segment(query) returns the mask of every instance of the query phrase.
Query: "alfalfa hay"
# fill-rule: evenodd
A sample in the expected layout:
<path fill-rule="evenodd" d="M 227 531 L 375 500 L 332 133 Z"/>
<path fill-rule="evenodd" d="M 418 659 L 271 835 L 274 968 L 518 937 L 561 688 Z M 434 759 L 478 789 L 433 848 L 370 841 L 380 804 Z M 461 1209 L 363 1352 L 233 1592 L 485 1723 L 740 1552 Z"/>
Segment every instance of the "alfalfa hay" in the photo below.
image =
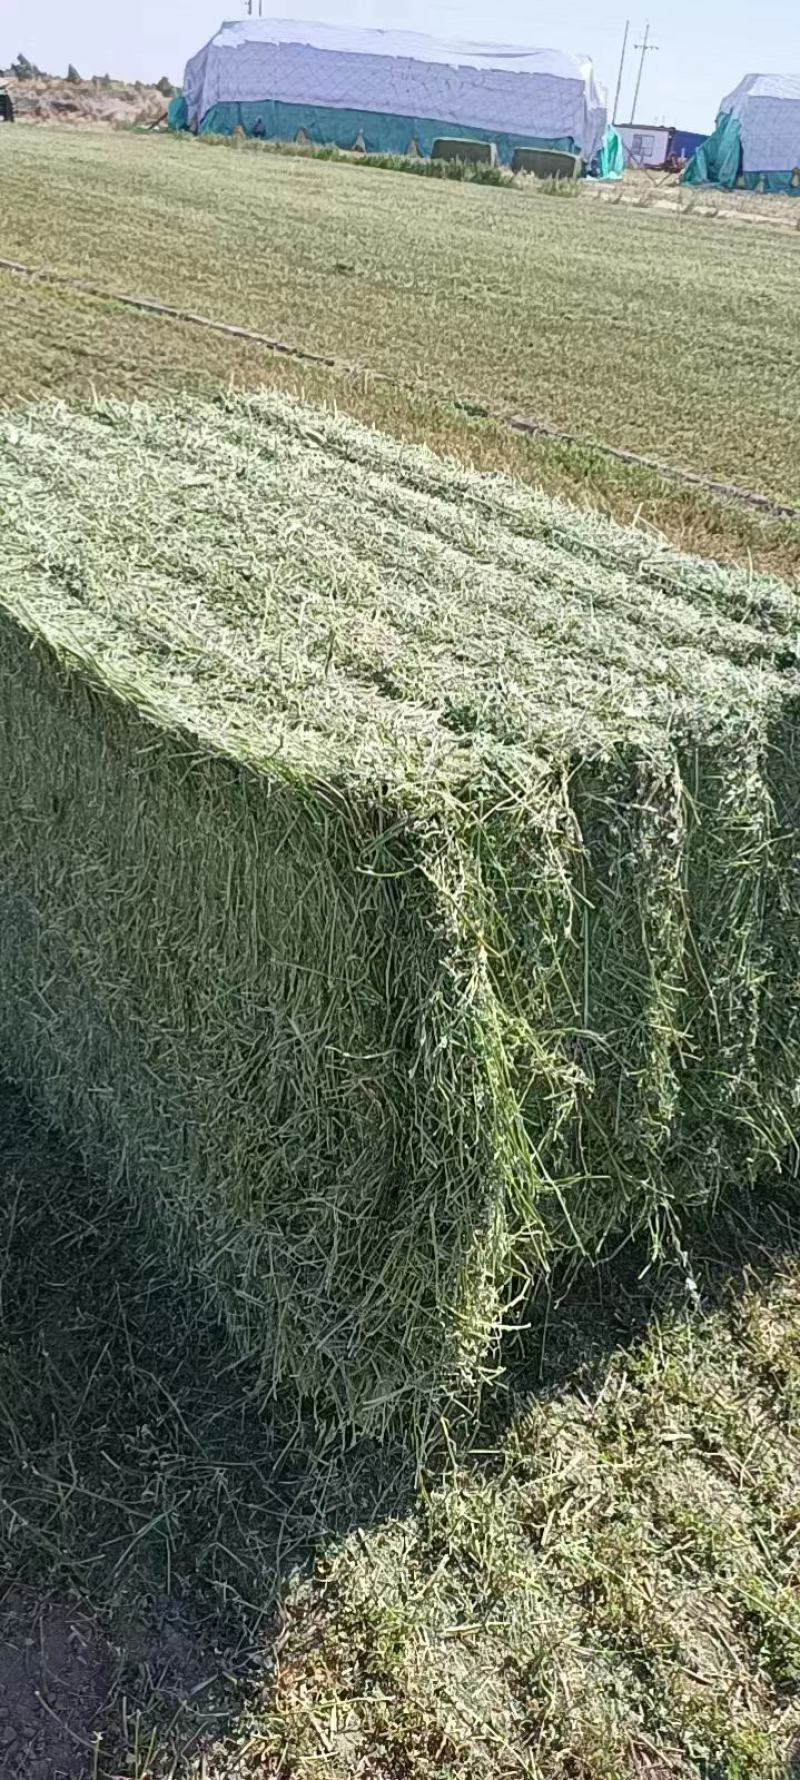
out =
<path fill-rule="evenodd" d="M 561 1253 L 594 1255 L 634 1230 L 659 1243 L 685 1207 L 774 1171 L 794 1143 L 798 1078 L 798 600 L 777 585 L 667 555 L 651 542 L 497 479 L 480 478 L 298 403 L 267 397 L 73 413 L 49 407 L 0 423 L 4 575 L 0 606 L 0 1034 L 6 1065 L 100 1165 L 132 1187 L 261 1366 L 264 1390 L 288 1385 L 313 1398 L 324 1421 L 376 1430 L 478 1377 L 491 1360 L 505 1301 Z"/>

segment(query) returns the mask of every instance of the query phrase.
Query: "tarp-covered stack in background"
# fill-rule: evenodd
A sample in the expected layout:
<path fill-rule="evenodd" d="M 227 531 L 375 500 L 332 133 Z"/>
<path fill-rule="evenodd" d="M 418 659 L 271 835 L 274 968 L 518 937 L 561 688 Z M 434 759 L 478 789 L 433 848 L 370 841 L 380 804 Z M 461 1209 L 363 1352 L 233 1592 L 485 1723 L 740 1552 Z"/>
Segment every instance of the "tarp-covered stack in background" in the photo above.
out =
<path fill-rule="evenodd" d="M 712 185 L 731 189 L 739 183 L 747 189 L 774 192 L 800 192 L 800 75 L 748 74 L 733 93 L 722 101 L 714 132 L 696 152 L 682 177 L 687 185 Z"/>
<path fill-rule="evenodd" d="M 510 164 L 515 146 L 551 148 L 579 155 L 587 168 L 599 153 L 607 126 L 607 110 L 589 59 L 572 57 L 555 50 L 440 40 L 411 32 L 370 30 L 284 20 L 247 18 L 224 25 L 187 65 L 183 86 L 188 127 L 204 133 L 230 133 L 236 128 L 277 140 L 295 140 L 301 133 L 310 143 L 350 149 L 359 144 L 369 153 L 407 154 L 409 150 L 430 156 L 436 138 L 452 136 L 496 142 L 500 161 Z"/>

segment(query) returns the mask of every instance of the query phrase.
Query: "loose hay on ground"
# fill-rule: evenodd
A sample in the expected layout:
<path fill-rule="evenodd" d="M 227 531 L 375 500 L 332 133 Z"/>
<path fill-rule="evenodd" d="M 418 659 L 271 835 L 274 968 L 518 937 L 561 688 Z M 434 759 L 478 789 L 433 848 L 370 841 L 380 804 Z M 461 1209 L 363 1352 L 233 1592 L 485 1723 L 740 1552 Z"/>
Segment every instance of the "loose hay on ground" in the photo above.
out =
<path fill-rule="evenodd" d="M 505 1305 L 560 1254 L 595 1256 L 620 1236 L 646 1229 L 656 1249 L 687 1207 L 775 1169 L 793 1143 L 800 1047 L 798 1027 L 798 600 L 779 585 L 667 555 L 641 537 L 282 398 L 84 411 L 43 408 L 0 424 L 0 492 L 4 529 L 0 714 L 6 767 L 0 785 L 0 1038 L 9 1066 L 96 1162 L 115 1169 L 158 1210 L 175 1250 L 222 1306 L 242 1346 L 263 1356 L 264 1389 L 290 1384 L 315 1399 L 322 1420 L 373 1429 L 479 1377 L 490 1363 Z"/>

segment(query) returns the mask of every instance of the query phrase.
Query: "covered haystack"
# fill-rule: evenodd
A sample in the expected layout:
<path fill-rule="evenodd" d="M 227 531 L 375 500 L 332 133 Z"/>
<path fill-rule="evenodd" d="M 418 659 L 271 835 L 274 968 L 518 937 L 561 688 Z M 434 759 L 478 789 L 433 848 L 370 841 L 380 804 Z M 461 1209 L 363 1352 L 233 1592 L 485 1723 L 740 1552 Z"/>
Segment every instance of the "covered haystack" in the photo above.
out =
<path fill-rule="evenodd" d="M 764 192 L 800 193 L 800 74 L 747 74 L 734 92 L 722 100 L 714 132 L 696 151 L 683 176 L 683 182 L 692 185 L 708 184 L 726 188 L 741 187 Z"/>
<path fill-rule="evenodd" d="M 510 164 L 515 146 L 542 147 L 577 154 L 588 166 L 599 152 L 607 122 L 605 102 L 597 87 L 591 61 L 550 49 L 441 40 L 414 32 L 351 28 L 285 19 L 250 18 L 227 22 L 186 65 L 182 110 L 173 119 L 203 133 L 245 133 L 352 149 L 358 144 L 370 153 L 431 155 L 436 138 L 464 138 L 496 142 L 500 160 Z"/>

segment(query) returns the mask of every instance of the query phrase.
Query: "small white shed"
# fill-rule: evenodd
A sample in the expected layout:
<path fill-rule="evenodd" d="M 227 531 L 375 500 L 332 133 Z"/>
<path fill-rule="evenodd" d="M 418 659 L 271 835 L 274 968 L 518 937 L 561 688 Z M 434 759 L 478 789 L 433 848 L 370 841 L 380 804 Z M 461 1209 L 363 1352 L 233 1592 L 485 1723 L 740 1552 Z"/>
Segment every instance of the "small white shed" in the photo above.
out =
<path fill-rule="evenodd" d="M 674 133 L 672 127 L 660 125 L 632 124 L 619 124 L 615 127 L 624 147 L 626 165 L 656 169 L 663 168 L 669 156 L 671 140 Z"/>

